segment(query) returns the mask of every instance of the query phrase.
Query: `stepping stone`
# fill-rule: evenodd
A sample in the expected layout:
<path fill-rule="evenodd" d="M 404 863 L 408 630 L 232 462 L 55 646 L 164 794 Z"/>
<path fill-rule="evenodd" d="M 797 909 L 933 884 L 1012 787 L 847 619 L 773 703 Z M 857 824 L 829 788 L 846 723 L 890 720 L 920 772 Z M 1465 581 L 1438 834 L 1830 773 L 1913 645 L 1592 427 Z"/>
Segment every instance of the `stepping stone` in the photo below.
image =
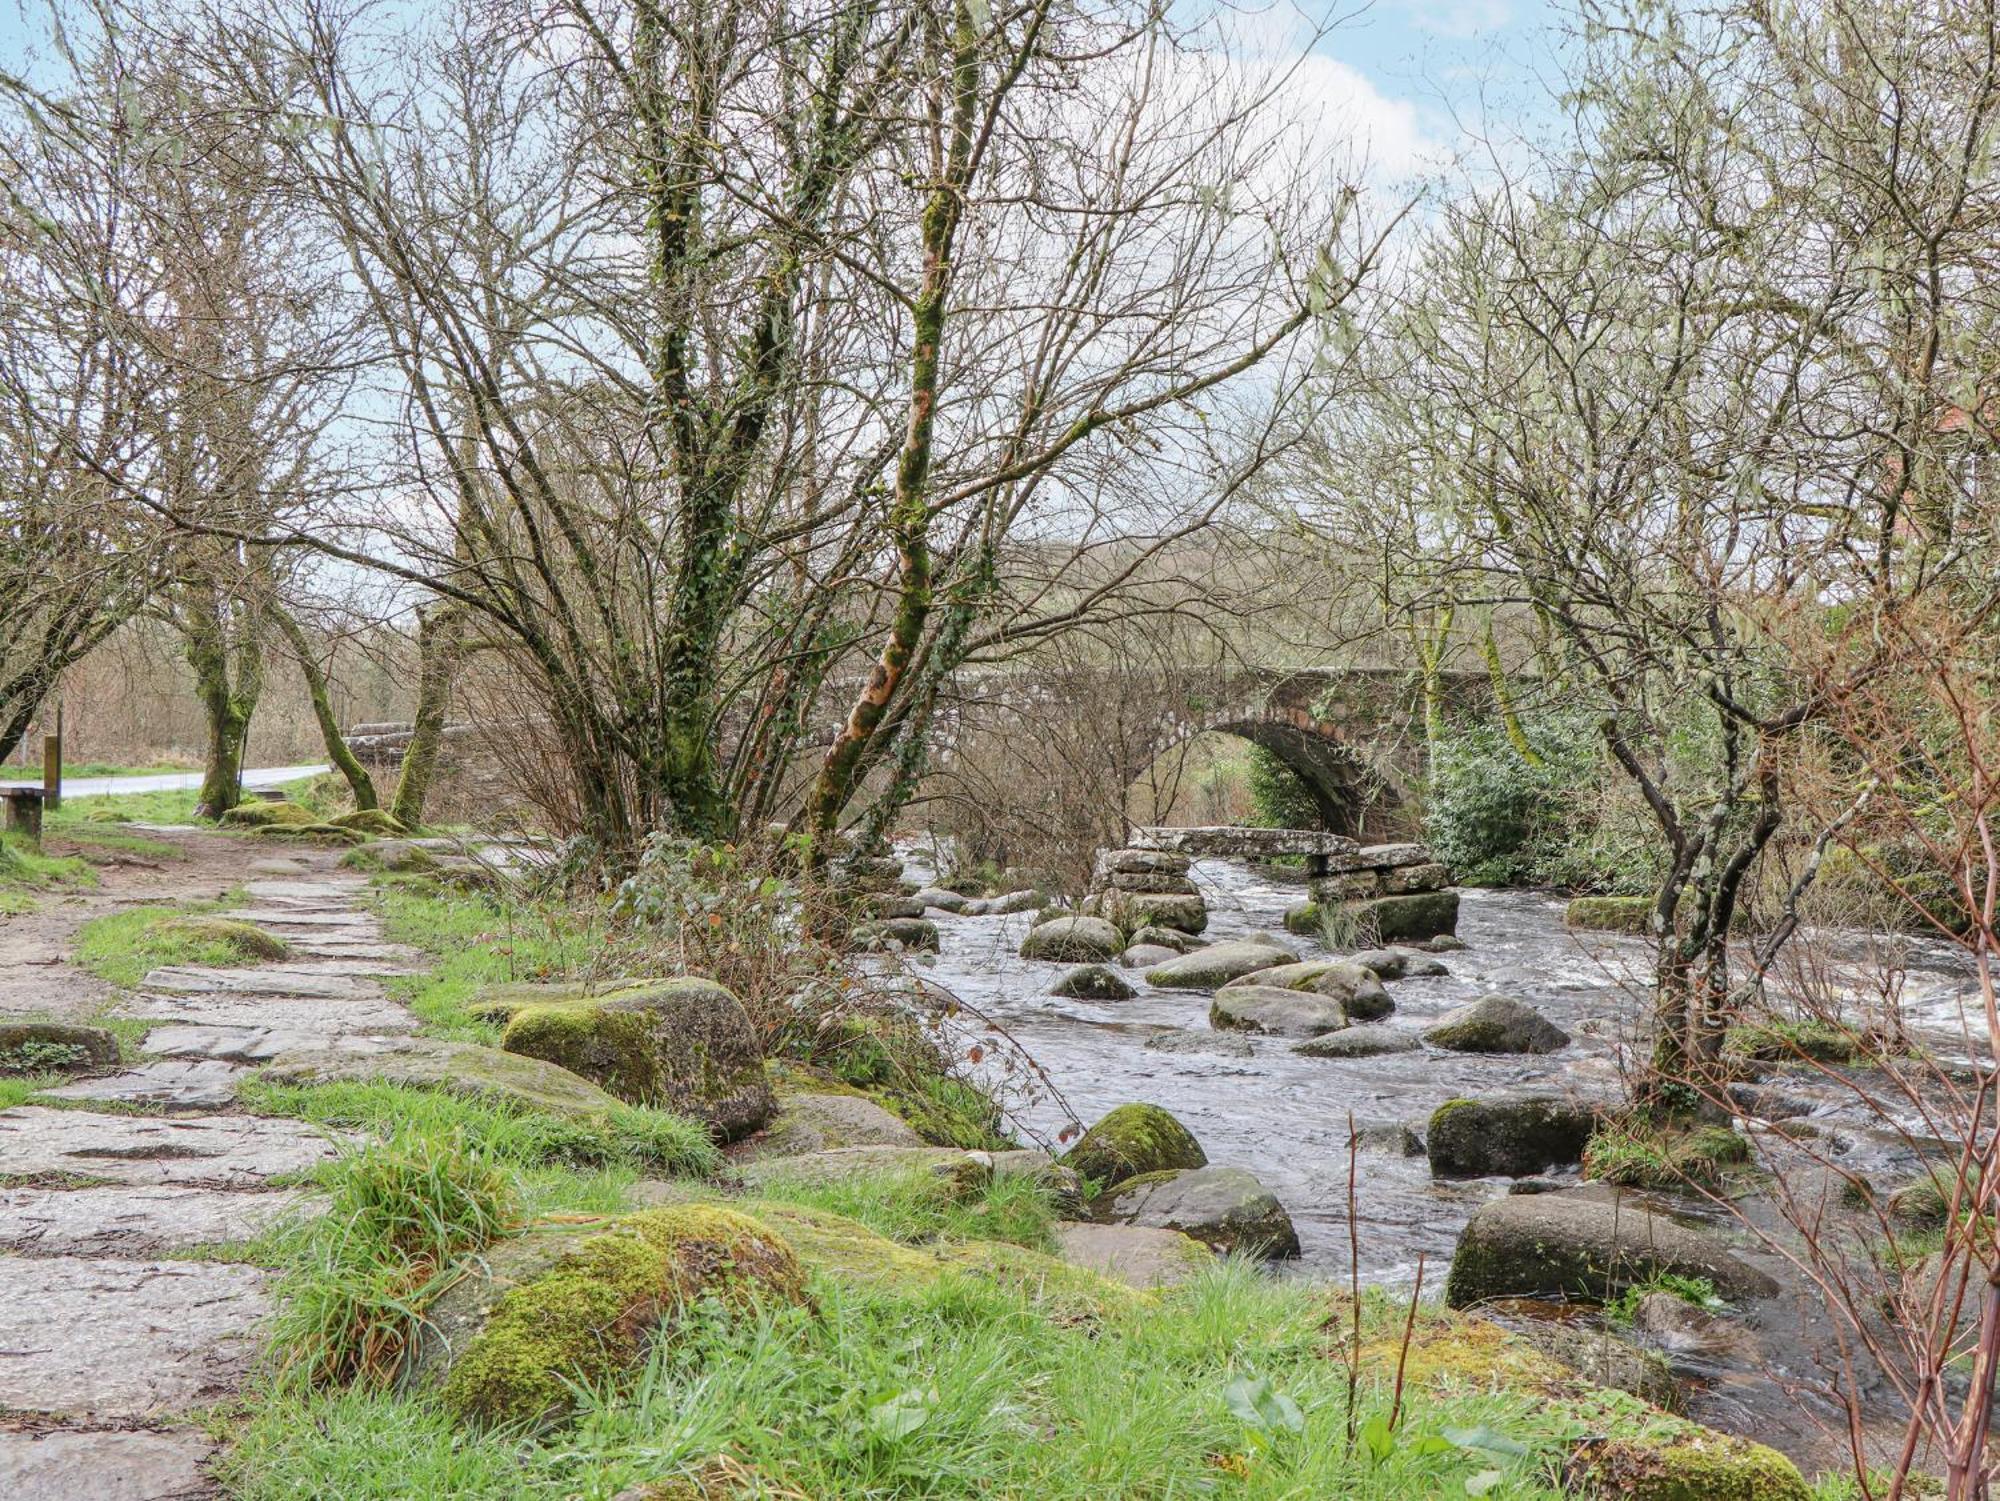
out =
<path fill-rule="evenodd" d="M 307 1201 L 304 1193 L 291 1191 L 237 1192 L 177 1186 L 68 1189 L 0 1189 L 0 1251 L 29 1256 L 98 1256 L 147 1257 L 165 1251 L 242 1241 L 256 1236 Z M 0 1495 L 12 1494 L 0 1485 Z"/>
<path fill-rule="evenodd" d="M 259 1351 L 254 1327 L 272 1311 L 264 1286 L 270 1274 L 256 1267 L 200 1262 L 149 1262 L 89 1257 L 0 1257 L 0 1411 L 54 1413 L 96 1419 L 153 1418 L 167 1412 L 186 1412 L 236 1392 Z"/>
<path fill-rule="evenodd" d="M 247 883 L 244 889 L 248 895 L 260 901 L 309 901 L 329 907 L 350 906 L 352 898 L 367 888 L 367 880 L 358 878 L 336 878 L 311 880 L 264 880 Z"/>
<path fill-rule="evenodd" d="M 265 1063 L 286 1051 L 323 1044 L 331 1034 L 253 1026 L 215 1026 L 171 1025 L 150 1030 L 143 1045 L 147 1053 L 173 1058 L 208 1059 L 247 1064 Z"/>
<path fill-rule="evenodd" d="M 380 995 L 380 984 L 351 976 L 319 973 L 301 968 L 275 965 L 251 968 L 213 968 L 197 966 L 167 966 L 151 970 L 140 983 L 146 993 L 167 995 L 236 994 L 343 1000 Z"/>
<path fill-rule="evenodd" d="M 225 1188 L 259 1188 L 275 1175 L 304 1172 L 336 1154 L 333 1142 L 320 1130 L 299 1121 L 242 1116 L 171 1119 L 25 1106 L 0 1113 L 0 1175 L 21 1179 L 62 1176 L 141 1185 L 171 1184 Z"/>
<path fill-rule="evenodd" d="M 386 961 L 390 963 L 418 965 L 421 958 L 417 951 L 406 945 L 367 939 L 314 934 L 288 936 L 287 943 L 295 955 L 313 958 Z M 386 973 L 420 972 L 415 968 L 408 970 L 382 971 Z"/>
<path fill-rule="evenodd" d="M 216 1444 L 196 1427 L 162 1431 L 53 1429 L 41 1432 L 0 1432 L 0 1494 L 14 1501 L 73 1501 L 82 1496 L 94 1501 L 196 1501 L 216 1494 L 204 1470 Z"/>
<path fill-rule="evenodd" d="M 285 858 L 275 857 L 253 861 L 247 868 L 248 873 L 253 875 L 282 878 L 305 873 L 308 868 L 304 862 Z"/>
<path fill-rule="evenodd" d="M 234 910 L 228 914 L 231 919 L 265 927 L 321 927 L 351 929 L 375 929 L 379 923 L 372 914 L 348 909 L 334 909 L 263 907 Z"/>
<path fill-rule="evenodd" d="M 385 999 L 349 1000 L 235 995 L 139 996 L 122 1004 L 114 1014 L 122 1018 L 299 1031 L 313 1034 L 316 1039 L 353 1034 L 406 1034 L 416 1031 L 416 1021 L 405 1008 Z"/>
<path fill-rule="evenodd" d="M 227 1106 L 235 1102 L 237 1085 L 245 1070 L 232 1064 L 213 1060 L 163 1060 L 143 1064 L 113 1076 L 79 1081 L 40 1092 L 44 1097 L 160 1105 L 177 1109 L 209 1109 Z"/>

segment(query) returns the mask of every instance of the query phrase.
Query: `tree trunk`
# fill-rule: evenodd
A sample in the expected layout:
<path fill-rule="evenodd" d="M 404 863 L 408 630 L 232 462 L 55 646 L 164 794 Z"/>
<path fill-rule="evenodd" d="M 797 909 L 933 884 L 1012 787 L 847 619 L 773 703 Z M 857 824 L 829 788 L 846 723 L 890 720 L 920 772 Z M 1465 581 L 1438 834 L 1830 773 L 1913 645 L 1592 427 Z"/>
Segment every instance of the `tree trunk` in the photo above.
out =
<path fill-rule="evenodd" d="M 411 829 L 421 827 L 455 685 L 464 632 L 461 612 L 449 605 L 431 605 L 419 614 L 419 691 L 411 738 L 403 758 L 390 811 L 396 821 Z"/>
<path fill-rule="evenodd" d="M 195 674 L 197 694 L 203 706 L 208 732 L 203 778 L 195 810 L 197 816 L 215 819 L 237 805 L 241 796 L 241 776 L 250 722 L 262 689 L 262 646 L 257 620 L 246 611 L 240 619 L 233 613 L 238 606 L 220 595 L 202 595 L 188 612 L 183 623 L 187 658 Z"/>
<path fill-rule="evenodd" d="M 357 809 L 370 810 L 379 807 L 378 797 L 370 775 L 349 748 L 331 706 L 327 680 L 316 659 L 311 641 L 295 619 L 285 610 L 273 609 L 273 616 L 292 647 L 306 684 L 311 704 L 330 762 L 348 783 Z"/>

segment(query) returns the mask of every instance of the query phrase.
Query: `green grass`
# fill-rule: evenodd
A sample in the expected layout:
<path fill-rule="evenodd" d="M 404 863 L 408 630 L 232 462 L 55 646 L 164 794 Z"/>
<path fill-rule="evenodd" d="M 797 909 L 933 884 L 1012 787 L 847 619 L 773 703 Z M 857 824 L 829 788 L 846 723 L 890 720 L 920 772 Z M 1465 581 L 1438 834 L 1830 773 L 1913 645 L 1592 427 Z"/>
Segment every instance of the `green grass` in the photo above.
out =
<path fill-rule="evenodd" d="M 236 902 L 196 902 L 177 907 L 157 906 L 134 908 L 90 921 L 78 929 L 72 958 L 87 971 L 121 988 L 135 988 L 150 970 L 165 965 L 233 965 L 245 962 L 243 951 L 230 942 L 196 936 L 169 928 L 171 920 L 191 913 L 220 911 Z"/>
<path fill-rule="evenodd" d="M 1686 1129 L 1634 1119 L 1605 1122 L 1591 1137 L 1582 1155 L 1585 1176 L 1626 1187 L 1662 1189 L 1713 1188 L 1721 1186 L 1735 1169 L 1749 1163 L 1749 1142 L 1726 1127 L 1709 1126 Z"/>
<path fill-rule="evenodd" d="M 0 834 L 0 895 L 14 898 L 4 910 L 23 911 L 32 909 L 34 899 L 31 893 L 91 886 L 96 883 L 96 877 L 84 862 L 73 857 L 57 857 L 46 854 L 38 842 L 17 834 Z"/>
<path fill-rule="evenodd" d="M 1046 1251 L 1051 1247 L 1057 1210 L 1043 1187 L 1025 1175 L 999 1173 L 970 1197 L 927 1168 L 852 1175 L 833 1182 L 785 1175 L 781 1168 L 757 1179 L 757 1190 L 761 1198 L 826 1210 L 855 1219 L 888 1238 L 913 1245 L 941 1240 L 994 1240 Z"/>
<path fill-rule="evenodd" d="M 1725 1306 L 1713 1283 L 1709 1279 L 1667 1273 L 1627 1288 L 1604 1306 L 1605 1317 L 1615 1325 L 1630 1326 L 1641 1300 L 1652 1293 L 1667 1293 L 1694 1307 L 1707 1311 L 1713 1311 Z"/>
<path fill-rule="evenodd" d="M 1553 1499 L 1542 1471 L 1577 1425 L 1526 1394 L 1407 1392 L 1400 1431 L 1387 1433 L 1387 1381 L 1364 1378 L 1358 1420 L 1375 1441 L 1348 1447 L 1345 1367 L 1328 1352 L 1326 1295 L 1228 1265 L 1157 1302 L 1113 1308 L 1090 1322 L 1052 1317 L 1030 1292 L 964 1274 L 909 1288 L 815 1280 L 815 1308 L 779 1311 L 735 1326 L 699 1319 L 660 1347 L 630 1393 L 587 1397 L 574 1427 L 538 1440 L 466 1433 L 427 1402 L 353 1391 L 261 1408 L 228 1466 L 227 1479 L 239 1501 L 320 1495 L 358 1501 L 414 1496 L 606 1500 L 625 1487 L 718 1471 L 716 1457 L 805 1497 L 979 1497 L 1090 1501 L 1106 1497 L 1389 1498 L 1465 1495 L 1465 1481 L 1493 1473 L 1487 1495 Z M 1385 1305 L 1371 1306 L 1370 1328 L 1378 1334 L 1399 1316 Z"/>
<path fill-rule="evenodd" d="M 199 795 L 198 788 L 150 792 L 65 797 L 59 809 L 45 816 L 44 832 L 81 840 L 90 834 L 101 837 L 103 825 L 124 822 L 139 822 L 178 825 L 196 824 L 194 810 Z M 331 805 L 324 805 L 324 791 L 319 778 L 306 778 L 285 784 L 281 789 L 289 799 L 328 812 Z"/>
<path fill-rule="evenodd" d="M 600 949 L 601 928 L 588 918 L 578 922 L 574 911 L 551 913 L 484 895 L 455 892 L 423 881 L 391 879 L 378 885 L 376 898 L 388 939 L 422 949 L 435 960 L 426 974 L 391 980 L 390 991 L 410 1006 L 432 1034 L 490 1044 L 498 1040 L 499 1028 L 471 1014 L 468 1008 L 481 989 L 490 984 L 560 978 L 582 970 Z"/>

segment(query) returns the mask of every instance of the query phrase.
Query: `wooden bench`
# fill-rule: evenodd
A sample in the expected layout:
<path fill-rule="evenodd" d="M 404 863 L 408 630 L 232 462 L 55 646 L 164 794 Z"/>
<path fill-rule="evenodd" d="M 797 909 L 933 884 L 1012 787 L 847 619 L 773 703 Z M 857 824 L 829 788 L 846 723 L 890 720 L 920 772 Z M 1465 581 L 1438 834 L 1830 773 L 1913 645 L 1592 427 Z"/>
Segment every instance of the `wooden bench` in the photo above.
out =
<path fill-rule="evenodd" d="M 42 828 L 45 789 L 38 787 L 0 787 L 0 800 L 5 802 L 4 826 L 7 831 L 19 833 L 39 839 Z"/>

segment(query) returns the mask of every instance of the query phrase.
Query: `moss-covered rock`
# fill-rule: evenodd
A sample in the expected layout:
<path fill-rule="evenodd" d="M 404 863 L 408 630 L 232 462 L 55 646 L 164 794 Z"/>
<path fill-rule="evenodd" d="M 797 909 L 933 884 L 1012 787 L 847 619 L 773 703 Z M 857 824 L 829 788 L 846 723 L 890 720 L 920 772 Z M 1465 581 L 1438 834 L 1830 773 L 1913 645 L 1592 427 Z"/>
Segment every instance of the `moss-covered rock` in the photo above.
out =
<path fill-rule="evenodd" d="M 105 1028 L 48 1021 L 0 1022 L 0 1076 L 16 1076 L 55 1072 L 65 1073 L 111 1066 L 119 1061 L 120 1052 L 116 1037 Z"/>
<path fill-rule="evenodd" d="M 1132 985 L 1114 970 L 1102 964 L 1080 965 L 1068 971 L 1051 986 L 1049 993 L 1055 997 L 1098 1001 L 1121 1001 L 1131 999 L 1137 994 Z"/>
<path fill-rule="evenodd" d="M 1114 959 L 1124 945 L 1118 928 L 1102 918 L 1080 915 L 1073 915 L 1049 919 L 1032 927 L 1023 940 L 1019 952 L 1022 958 L 1062 963 L 1103 963 Z"/>
<path fill-rule="evenodd" d="M 1792 1461 L 1769 1447 L 1650 1412 L 1634 1424 L 1638 1431 L 1628 1434 L 1623 1425 L 1607 1425 L 1607 1436 L 1587 1439 L 1574 1450 L 1565 1471 L 1565 1490 L 1580 1496 L 1635 1501 L 1810 1501 L 1813 1493 Z"/>
<path fill-rule="evenodd" d="M 1566 1046 L 1572 1039 L 1525 1002 L 1502 995 L 1491 995 L 1456 1009 L 1423 1033 L 1425 1042 L 1450 1051 L 1489 1054 L 1547 1054 Z"/>
<path fill-rule="evenodd" d="M 1085 1179 L 1108 1189 L 1141 1174 L 1207 1166 L 1207 1158 L 1198 1141 L 1171 1113 L 1155 1105 L 1134 1102 L 1117 1107 L 1089 1129 L 1062 1160 Z"/>
<path fill-rule="evenodd" d="M 755 1030 L 737 997 L 711 980 L 689 977 L 633 985 L 602 997 L 569 999 L 517 1010 L 504 1028 L 503 1050 L 558 1065 L 628 1102 L 663 1108 L 704 1121 L 721 1140 L 734 1141 L 765 1125 L 776 1109 Z"/>
<path fill-rule="evenodd" d="M 1217 943 L 1144 971 L 1146 980 L 1155 987 L 1171 989 L 1214 990 L 1238 978 L 1295 961 L 1297 956 L 1279 940 L 1261 934 L 1250 938 Z"/>
<path fill-rule="evenodd" d="M 348 869 L 406 874 L 433 874 L 440 868 L 440 862 L 429 848 L 408 839 L 382 839 L 354 847 L 341 857 L 339 864 Z"/>
<path fill-rule="evenodd" d="M 1262 985 L 1230 985 L 1217 991 L 1210 1007 L 1210 1023 L 1213 1028 L 1306 1039 L 1341 1030 L 1348 1025 L 1348 1016 L 1340 1001 L 1312 992 Z"/>
<path fill-rule="evenodd" d="M 1579 1296 L 1605 1301 L 1632 1285 L 1658 1280 L 1662 1275 L 1707 1279 L 1724 1298 L 1769 1297 L 1779 1289 L 1770 1277 L 1738 1258 L 1719 1236 L 1646 1211 L 1631 1196 L 1584 1190 L 1499 1198 L 1479 1208 L 1462 1232 L 1445 1286 L 1446 1304 L 1461 1308 L 1493 1298 L 1544 1295 Z"/>
<path fill-rule="evenodd" d="M 460 1097 L 482 1099 L 569 1118 L 604 1118 L 617 1110 L 620 1102 L 590 1082 L 554 1064 L 476 1044 L 416 1037 L 329 1040 L 325 1045 L 281 1053 L 259 1075 L 269 1083 L 307 1085 L 382 1081 L 411 1088 L 434 1089 Z"/>
<path fill-rule="evenodd" d="M 797 1155 L 863 1146 L 923 1147 L 923 1140 L 909 1124 L 858 1091 L 835 1093 L 780 1091 L 780 1112 L 763 1131 L 746 1140 L 742 1150 L 745 1159 Z"/>
<path fill-rule="evenodd" d="M 385 810 L 374 808 L 353 810 L 324 820 L 329 824 L 381 837 L 406 837 L 410 832 L 401 822 Z"/>
<path fill-rule="evenodd" d="M 1323 925 L 1323 909 L 1317 901 L 1309 900 L 1289 906 L 1283 916 L 1282 922 L 1285 930 L 1299 935 L 1317 938 L 1321 934 Z"/>
<path fill-rule="evenodd" d="M 1236 1168 L 1204 1167 L 1189 1170 L 1149 1173 L 1130 1178 L 1102 1194 L 1092 1205 L 1092 1217 L 1102 1222 L 1177 1230 L 1223 1254 L 1246 1254 L 1271 1259 L 1290 1259 L 1301 1254 L 1296 1230 L 1280 1201 L 1251 1174 Z"/>
<path fill-rule="evenodd" d="M 1729 1029 L 1722 1044 L 1725 1058 L 1732 1061 L 1754 1063 L 1813 1063 L 1835 1065 L 1862 1063 L 1869 1054 L 1868 1039 L 1859 1033 L 1818 1019 L 1799 1021 L 1783 1020 L 1740 1024 Z"/>
<path fill-rule="evenodd" d="M 1346 919 L 1357 932 L 1369 935 L 1378 943 L 1415 942 L 1455 933 L 1460 899 L 1455 891 L 1447 890 L 1387 896 L 1345 904 Z"/>
<path fill-rule="evenodd" d="M 1197 936 L 1207 928 L 1209 914 L 1203 896 L 1187 891 L 1140 891 L 1113 889 L 1098 893 L 1098 913 L 1124 931 L 1133 932 L 1150 927 L 1164 928 Z"/>
<path fill-rule="evenodd" d="M 1601 1117 L 1595 1107 L 1563 1096 L 1542 1094 L 1521 1094 L 1446 1101 L 1433 1112 L 1424 1136 L 1433 1176 L 1444 1178 L 1530 1175 L 1579 1161 Z"/>
<path fill-rule="evenodd" d="M 1644 896 L 1585 896 L 1573 899 L 1565 909 L 1565 924 L 1573 929 L 1634 934 L 1645 934 L 1649 929 L 1655 899 Z"/>
<path fill-rule="evenodd" d="M 805 1271 L 783 1236 L 751 1215 L 716 1205 L 679 1205 L 647 1210 L 615 1222 L 564 1251 L 547 1269 L 503 1293 L 482 1325 L 444 1365 L 440 1392 L 446 1407 L 461 1419 L 482 1426 L 523 1427 L 547 1422 L 568 1412 L 575 1388 L 613 1384 L 637 1366 L 655 1339 L 669 1335 L 682 1313 L 696 1303 L 740 1316 L 763 1306 L 804 1303 Z"/>
<path fill-rule="evenodd" d="M 1949 1166 L 1938 1166 L 1924 1176 L 1891 1190 L 1886 1206 L 1891 1217 L 1901 1224 L 1920 1229 L 1938 1229 L 1947 1223 L 1954 1198 L 1961 1204 L 1961 1214 L 1975 1202 L 1978 1190 L 1979 1174 L 1975 1166 L 1961 1191 L 1957 1171 Z"/>
<path fill-rule="evenodd" d="M 202 943 L 223 945 L 239 958 L 246 961 L 276 961 L 288 957 L 292 950 L 284 939 L 245 922 L 213 915 L 190 915 L 168 919 L 159 926 L 161 931 Z"/>
<path fill-rule="evenodd" d="M 854 945 L 863 952 L 937 952 L 940 942 L 938 930 L 934 922 L 919 915 L 912 915 L 886 917 L 857 924 L 850 934 Z"/>
<path fill-rule="evenodd" d="M 1585 1148 L 1583 1166 L 1586 1177 L 1626 1187 L 1668 1190 L 1717 1186 L 1731 1170 L 1750 1161 L 1750 1145 L 1746 1139 L 1727 1127 L 1658 1125 L 1637 1117 L 1602 1123 Z"/>
<path fill-rule="evenodd" d="M 270 823 L 254 828 L 254 836 L 274 842 L 307 843 L 330 845 L 360 845 L 369 837 L 361 831 L 327 823 L 306 822 L 302 823 Z"/>
<path fill-rule="evenodd" d="M 242 803 L 225 811 L 219 820 L 224 826 L 253 829 L 281 826 L 306 826 L 319 822 L 318 816 L 310 809 L 292 802 L 260 800 Z"/>

